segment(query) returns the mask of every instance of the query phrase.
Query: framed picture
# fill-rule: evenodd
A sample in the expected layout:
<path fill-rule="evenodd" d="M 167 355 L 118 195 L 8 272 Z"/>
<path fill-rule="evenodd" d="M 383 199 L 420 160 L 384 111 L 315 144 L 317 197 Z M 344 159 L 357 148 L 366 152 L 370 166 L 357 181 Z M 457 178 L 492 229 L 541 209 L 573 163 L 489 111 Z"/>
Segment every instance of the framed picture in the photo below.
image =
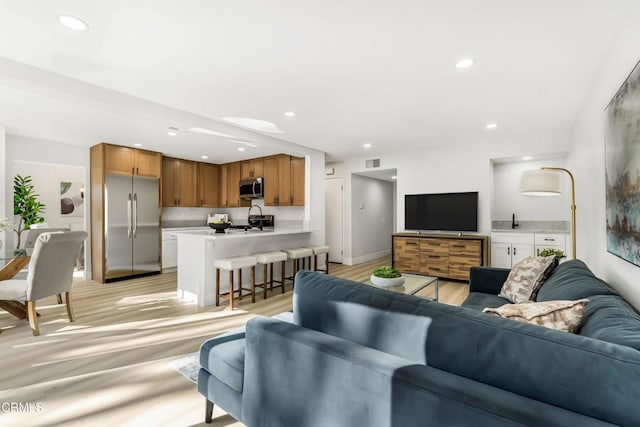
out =
<path fill-rule="evenodd" d="M 640 63 L 638 63 L 624 82 L 606 108 L 605 160 L 606 174 L 606 215 L 607 251 L 640 267 Z"/>
<path fill-rule="evenodd" d="M 60 212 L 62 216 L 83 216 L 84 206 L 84 186 L 82 183 L 74 182 L 60 182 Z"/>

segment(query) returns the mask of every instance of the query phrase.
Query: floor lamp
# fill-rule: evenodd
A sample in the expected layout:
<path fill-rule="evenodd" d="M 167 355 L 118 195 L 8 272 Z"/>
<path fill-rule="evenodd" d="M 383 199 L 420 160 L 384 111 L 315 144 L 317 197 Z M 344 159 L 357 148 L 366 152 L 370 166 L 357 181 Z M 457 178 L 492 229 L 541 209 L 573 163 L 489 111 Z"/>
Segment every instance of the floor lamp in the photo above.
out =
<path fill-rule="evenodd" d="M 575 193 L 575 184 L 573 174 L 568 170 L 563 168 L 549 167 L 542 167 L 541 169 L 535 170 L 524 171 L 521 178 L 520 187 L 521 194 L 533 196 L 555 196 L 561 194 L 560 174 L 556 172 L 564 172 L 569 175 L 571 182 L 571 195 L 572 199 L 571 210 L 572 216 L 571 221 L 572 253 L 573 259 L 576 259 L 576 216 Z"/>

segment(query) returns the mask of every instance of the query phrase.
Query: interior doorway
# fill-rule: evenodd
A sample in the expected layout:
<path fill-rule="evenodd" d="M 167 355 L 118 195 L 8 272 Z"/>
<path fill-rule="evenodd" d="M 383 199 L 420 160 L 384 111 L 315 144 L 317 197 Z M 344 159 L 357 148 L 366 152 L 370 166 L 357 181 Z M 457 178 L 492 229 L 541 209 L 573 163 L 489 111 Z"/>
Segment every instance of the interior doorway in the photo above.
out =
<path fill-rule="evenodd" d="M 329 262 L 343 263 L 344 243 L 343 213 L 344 205 L 344 199 L 343 195 L 344 187 L 344 182 L 343 178 L 327 178 L 325 181 L 325 238 L 326 244 L 330 247 L 329 258 Z"/>

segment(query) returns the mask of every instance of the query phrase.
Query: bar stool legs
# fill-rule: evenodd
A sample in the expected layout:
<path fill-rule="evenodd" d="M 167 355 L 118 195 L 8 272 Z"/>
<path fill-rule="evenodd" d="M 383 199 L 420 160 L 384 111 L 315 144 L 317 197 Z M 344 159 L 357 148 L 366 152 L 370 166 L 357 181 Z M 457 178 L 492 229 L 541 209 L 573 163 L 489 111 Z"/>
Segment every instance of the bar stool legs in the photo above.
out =
<path fill-rule="evenodd" d="M 314 255 L 314 271 L 324 272 L 325 274 L 329 274 L 329 254 L 330 246 L 315 246 L 311 248 Z M 318 269 L 318 255 L 325 254 L 325 269 Z"/>
<path fill-rule="evenodd" d="M 250 291 L 252 296 L 252 302 L 255 302 L 255 277 L 256 257 L 248 257 L 238 257 L 226 259 L 219 259 L 214 261 L 214 265 L 216 278 L 216 306 L 218 306 L 220 301 L 220 296 L 228 297 L 230 308 L 233 310 L 235 306 L 235 293 L 238 292 L 238 297 L 243 298 L 243 290 Z M 228 271 L 229 292 L 225 293 L 220 293 L 220 269 Z M 251 288 L 244 288 L 242 281 L 242 268 L 251 267 Z M 238 270 L 238 290 L 235 289 L 234 276 L 234 270 Z"/>
<path fill-rule="evenodd" d="M 274 280 L 273 274 L 274 266 L 273 268 L 275 262 L 281 262 L 283 266 L 283 272 L 284 270 L 284 264 L 287 258 L 287 254 L 280 251 L 272 251 L 274 252 L 269 252 L 253 254 L 255 256 L 258 263 L 263 264 L 263 283 L 255 286 L 262 287 L 264 293 L 263 298 L 266 299 L 268 290 L 273 290 L 274 287 L 273 282 L 279 283 L 278 286 L 282 287 L 282 293 L 284 293 L 284 279 L 279 280 L 281 281 Z M 269 279 L 268 274 L 269 270 L 271 274 Z M 284 273 L 280 276 L 283 277 Z"/>
<path fill-rule="evenodd" d="M 292 276 L 285 278 L 291 280 L 293 288 L 295 285 L 295 276 L 299 269 L 300 259 L 304 268 L 305 262 L 305 258 L 307 259 L 309 264 L 309 269 L 311 266 L 311 257 L 313 253 L 312 249 L 308 248 L 295 248 L 293 249 L 289 249 L 285 251 L 287 254 L 287 258 L 292 260 Z"/>

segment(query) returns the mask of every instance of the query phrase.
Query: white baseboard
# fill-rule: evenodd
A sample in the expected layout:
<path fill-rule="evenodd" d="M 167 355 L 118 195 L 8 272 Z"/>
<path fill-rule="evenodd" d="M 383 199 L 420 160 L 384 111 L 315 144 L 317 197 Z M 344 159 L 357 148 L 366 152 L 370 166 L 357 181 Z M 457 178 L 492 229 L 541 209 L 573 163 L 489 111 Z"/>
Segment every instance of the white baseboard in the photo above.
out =
<path fill-rule="evenodd" d="M 380 251 L 365 255 L 353 258 L 343 258 L 343 264 L 348 265 L 355 265 L 373 260 L 379 258 L 386 256 L 391 255 L 391 249 Z"/>

